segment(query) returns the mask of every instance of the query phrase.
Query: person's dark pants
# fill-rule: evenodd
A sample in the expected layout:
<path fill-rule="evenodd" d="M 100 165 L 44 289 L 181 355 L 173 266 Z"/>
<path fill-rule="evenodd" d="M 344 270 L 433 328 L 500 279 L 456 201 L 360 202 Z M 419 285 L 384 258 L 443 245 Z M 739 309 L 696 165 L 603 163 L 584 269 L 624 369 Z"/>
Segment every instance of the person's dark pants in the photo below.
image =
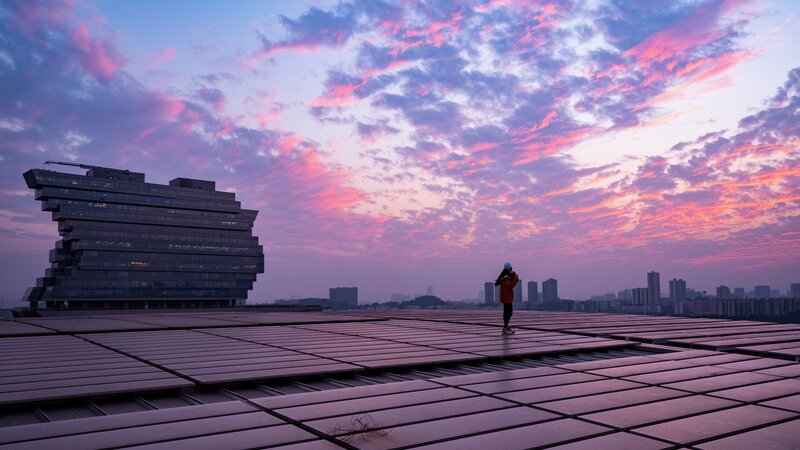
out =
<path fill-rule="evenodd" d="M 503 303 L 503 315 L 504 327 L 508 327 L 509 326 L 509 322 L 513 313 L 513 304 L 511 303 Z"/>

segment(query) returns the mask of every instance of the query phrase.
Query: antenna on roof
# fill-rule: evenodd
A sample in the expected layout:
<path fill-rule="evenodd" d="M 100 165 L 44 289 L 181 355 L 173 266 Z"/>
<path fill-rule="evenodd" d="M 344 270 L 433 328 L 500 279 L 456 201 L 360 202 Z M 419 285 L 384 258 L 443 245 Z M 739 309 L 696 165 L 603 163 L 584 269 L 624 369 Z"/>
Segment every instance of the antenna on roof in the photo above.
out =
<path fill-rule="evenodd" d="M 44 162 L 45 165 L 53 164 L 78 167 L 85 169 L 89 169 L 97 167 L 95 166 L 87 165 L 79 163 L 64 162 L 56 161 L 51 161 L 49 160 Z"/>
<path fill-rule="evenodd" d="M 93 169 L 104 170 L 109 170 L 127 173 L 130 171 L 126 169 L 115 169 L 77 163 L 54 161 L 49 160 L 44 162 L 45 165 L 54 164 L 59 165 L 79 167 L 79 168 L 91 170 Z"/>

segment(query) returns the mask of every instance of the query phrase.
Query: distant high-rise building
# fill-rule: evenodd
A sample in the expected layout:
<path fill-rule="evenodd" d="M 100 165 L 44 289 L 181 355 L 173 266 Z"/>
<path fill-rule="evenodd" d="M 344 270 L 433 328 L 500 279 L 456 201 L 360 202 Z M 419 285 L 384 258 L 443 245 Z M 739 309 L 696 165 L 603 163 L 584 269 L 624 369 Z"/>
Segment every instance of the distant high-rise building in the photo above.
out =
<path fill-rule="evenodd" d="M 742 287 L 735 287 L 734 290 L 733 294 L 734 298 L 739 299 L 744 299 L 745 297 L 745 289 Z"/>
<path fill-rule="evenodd" d="M 625 289 L 623 290 L 618 292 L 618 299 L 621 300 L 632 300 L 632 290 L 630 289 Z"/>
<path fill-rule="evenodd" d="M 754 295 L 756 298 L 763 299 L 767 299 L 771 298 L 771 291 L 770 286 L 766 285 L 757 285 L 754 289 Z"/>
<path fill-rule="evenodd" d="M 716 287 L 716 296 L 720 299 L 730 299 L 731 297 L 731 291 L 729 287 L 724 285 L 723 285 Z"/>
<path fill-rule="evenodd" d="M 346 309 L 353 308 L 358 306 L 358 287 L 338 287 L 329 289 L 329 296 L 331 303 L 333 309 Z"/>
<path fill-rule="evenodd" d="M 777 298 L 781 297 L 780 289 L 776 288 L 771 288 L 771 298 Z"/>
<path fill-rule="evenodd" d="M 522 286 L 523 284 L 521 280 L 520 280 L 514 288 L 513 290 L 514 294 L 514 301 L 517 302 L 521 302 L 523 301 L 522 292 Z"/>
<path fill-rule="evenodd" d="M 528 298 L 528 302 L 535 304 L 539 302 L 538 285 L 536 281 L 529 281 L 527 284 Z"/>
<path fill-rule="evenodd" d="M 790 297 L 798 299 L 800 299 L 800 283 L 792 283 L 790 286 Z"/>
<path fill-rule="evenodd" d="M 660 301 L 660 273 L 653 271 L 647 273 L 647 280 L 648 296 L 647 305 L 659 305 Z"/>
<path fill-rule="evenodd" d="M 687 300 L 687 295 L 686 280 L 674 278 L 669 281 L 669 296 L 671 300 Z"/>
<path fill-rule="evenodd" d="M 495 297 L 494 293 L 495 291 L 495 287 L 493 282 L 484 282 L 484 301 L 486 305 L 493 305 L 495 301 Z"/>
<path fill-rule="evenodd" d="M 558 301 L 558 291 L 557 280 L 553 278 L 550 278 L 542 282 L 542 299 L 544 303 L 553 302 Z"/>
<path fill-rule="evenodd" d="M 50 266 L 24 296 L 34 309 L 41 300 L 48 308 L 107 309 L 230 307 L 244 304 L 257 275 L 264 272 L 263 250 L 252 230 L 258 211 L 243 209 L 232 192 L 217 191 L 215 181 L 180 178 L 173 179 L 166 185 L 145 182 L 145 174 L 125 170 L 70 163 L 55 163 L 87 169 L 85 176 L 40 169 L 28 170 L 23 176 L 29 188 L 34 189 L 44 211 L 51 211 L 61 239 L 50 253 Z"/>
<path fill-rule="evenodd" d="M 432 296 L 433 294 L 434 296 L 434 289 L 433 285 L 427 285 L 426 288 L 426 295 Z"/>
<path fill-rule="evenodd" d="M 635 305 L 647 305 L 649 301 L 650 296 L 649 295 L 649 288 L 632 288 L 632 300 Z"/>

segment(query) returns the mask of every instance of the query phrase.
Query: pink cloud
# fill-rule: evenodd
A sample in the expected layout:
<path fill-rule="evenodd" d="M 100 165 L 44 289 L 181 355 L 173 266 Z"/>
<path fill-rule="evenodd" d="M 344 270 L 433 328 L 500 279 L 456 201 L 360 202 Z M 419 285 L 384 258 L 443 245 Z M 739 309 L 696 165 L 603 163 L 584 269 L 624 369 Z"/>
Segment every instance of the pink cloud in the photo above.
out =
<path fill-rule="evenodd" d="M 98 78 L 107 80 L 111 78 L 114 74 L 123 64 L 123 59 L 110 48 L 101 41 L 91 38 L 89 34 L 88 28 L 84 26 L 76 30 L 72 34 L 72 45 L 81 52 L 81 61 L 84 68 L 90 73 Z"/>
<path fill-rule="evenodd" d="M 225 111 L 227 100 L 226 96 L 221 90 L 213 88 L 203 88 L 196 91 L 196 95 L 203 101 L 212 107 L 214 111 L 220 113 Z"/>
<path fill-rule="evenodd" d="M 625 56 L 635 57 L 644 68 L 655 62 L 663 62 L 687 51 L 720 38 L 724 35 L 724 31 L 715 26 L 721 17 L 747 2 L 747 0 L 725 0 L 712 2 L 705 6 L 699 8 L 687 17 L 669 28 L 654 33 L 638 45 L 624 52 Z"/>
<path fill-rule="evenodd" d="M 340 107 L 355 104 L 359 102 L 358 92 L 366 87 L 372 79 L 380 75 L 397 69 L 406 65 L 410 62 L 400 59 L 391 62 L 386 67 L 366 70 L 359 74 L 360 81 L 356 82 L 328 82 L 323 96 L 315 98 L 308 102 L 307 106 L 310 108 L 319 108 Z"/>
<path fill-rule="evenodd" d="M 420 42 L 438 48 L 450 37 L 457 34 L 460 29 L 459 24 L 463 18 L 462 12 L 458 11 L 452 14 L 446 21 L 433 21 L 428 23 L 426 27 L 405 30 L 402 34 L 402 38 L 415 41 L 415 45 L 419 45 Z"/>
<path fill-rule="evenodd" d="M 185 109 L 185 102 L 179 98 L 170 95 L 160 94 L 155 98 L 157 98 L 163 117 L 166 121 L 173 121 L 177 119 Z"/>
<path fill-rule="evenodd" d="M 175 48 L 167 47 L 146 56 L 144 63 L 148 70 L 153 70 L 170 61 L 176 58 L 177 52 Z"/>
<path fill-rule="evenodd" d="M 22 1 L 24 2 L 13 2 L 7 5 L 14 17 L 10 27 L 21 31 L 28 38 L 40 45 L 44 45 L 49 32 L 61 35 L 66 39 L 67 47 L 66 51 L 75 53 L 75 62 L 88 73 L 98 79 L 108 81 L 125 63 L 125 59 L 108 40 L 95 36 L 107 31 L 105 19 L 96 14 L 89 14 L 90 20 L 98 30 L 90 30 L 89 26 L 78 18 L 79 6 L 75 1 L 52 2 Z"/>
<path fill-rule="evenodd" d="M 217 180 L 219 188 L 235 190 L 244 206 L 261 210 L 256 230 L 272 259 L 293 268 L 316 263 L 329 254 L 335 266 L 309 275 L 315 278 L 334 270 L 358 272 L 346 259 L 437 269 L 435 259 L 455 261 L 460 269 L 478 266 L 500 255 L 526 260 L 542 274 L 558 262 L 670 260 L 677 254 L 692 264 L 740 263 L 725 246 L 758 246 L 750 260 L 763 265 L 775 256 L 784 264 L 793 260 L 779 245 L 790 246 L 797 260 L 795 227 L 800 193 L 795 88 L 732 131 L 710 133 L 659 158 L 641 162 L 639 171 L 620 173 L 621 161 L 609 161 L 608 166 L 580 168 L 564 153 L 583 139 L 608 131 L 574 122 L 564 105 L 576 94 L 582 100 L 575 107 L 621 127 L 643 126 L 677 117 L 667 114 L 643 123 L 636 115 L 695 82 L 697 90 L 719 88 L 735 64 L 754 55 L 732 43 L 708 44 L 734 37 L 717 25 L 730 8 L 713 3 L 671 28 L 654 33 L 626 55 L 608 54 L 586 61 L 604 69 L 596 74 L 567 75 L 562 59 L 571 52 L 543 28 L 557 26 L 582 4 L 566 8 L 519 5 L 500 11 L 509 2 L 498 2 L 488 14 L 449 10 L 445 4 L 402 4 L 420 17 L 414 24 L 393 17 L 354 22 L 344 6 L 335 13 L 305 14 L 283 41 L 261 47 L 265 53 L 342 46 L 363 30 L 381 37 L 355 60 L 341 62 L 349 73 L 330 77 L 321 95 L 306 106 L 335 108 L 358 103 L 367 117 L 338 114 L 339 123 L 370 148 L 360 153 L 377 168 L 360 173 L 336 162 L 338 142 L 317 136 L 293 134 L 274 128 L 283 108 L 275 93 L 249 99 L 242 116 L 228 111 L 227 102 L 239 98 L 220 83 L 182 95 L 150 89 L 128 74 L 122 77 L 113 40 L 94 30 L 101 22 L 78 26 L 71 15 L 24 22 L 13 37 L 23 43 L 13 61 L 33 76 L 25 82 L 26 91 L 0 101 L 7 111 L 17 104 L 21 126 L 0 127 L 3 154 L 18 168 L 40 163 L 41 148 L 53 149 L 73 130 L 92 140 L 74 151 L 73 157 L 144 171 L 152 178 L 182 175 Z M 512 59 L 519 71 L 473 64 L 478 32 L 482 51 L 489 47 L 497 59 Z M 41 45 L 34 38 L 46 30 L 63 36 L 64 53 Z M 313 25 L 343 19 L 336 33 L 319 34 Z M 79 84 L 86 73 L 109 83 Z M 382 137 L 392 134 L 405 141 L 399 149 Z M 41 216 L 29 200 L 13 204 Z M 521 80 L 520 70 L 538 79 L 535 86 Z M 76 87 L 84 88 L 90 101 L 73 97 Z M 757 240 L 752 236 L 772 233 L 785 238 Z M 35 51 L 45 55 L 41 63 L 31 59 Z M 370 192 L 359 183 L 370 179 Z M 7 71 L 0 78 L 14 82 Z M 164 49 L 165 60 L 175 55 Z M 13 233 L 25 232 L 18 223 Z"/>

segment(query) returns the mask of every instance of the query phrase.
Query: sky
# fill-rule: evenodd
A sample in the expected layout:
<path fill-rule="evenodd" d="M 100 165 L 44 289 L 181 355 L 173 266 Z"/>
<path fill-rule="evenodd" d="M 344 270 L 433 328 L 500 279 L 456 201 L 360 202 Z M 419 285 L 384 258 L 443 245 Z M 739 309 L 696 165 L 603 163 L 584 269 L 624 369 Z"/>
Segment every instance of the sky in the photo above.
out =
<path fill-rule="evenodd" d="M 265 268 L 249 297 L 251 304 L 293 297 L 327 297 L 330 286 L 358 286 L 360 302 L 383 301 L 393 293 L 422 294 L 428 284 L 444 299 L 477 298 L 484 282 L 493 279 L 508 260 L 524 281 L 558 278 L 560 297 L 577 299 L 646 285 L 646 271 L 660 271 L 663 293 L 670 278 L 684 278 L 690 288 L 712 292 L 719 284 L 750 289 L 760 283 L 784 290 L 800 280 L 800 5 L 795 0 L 573 0 L 382 1 L 374 0 L 289 2 L 0 0 L 0 267 L 0 297 L 15 303 L 48 265 L 48 252 L 58 239 L 57 227 L 24 184 L 22 173 L 50 159 L 142 171 L 155 184 L 182 177 L 216 180 L 218 189 L 234 192 L 245 208 L 260 210 L 254 230 L 265 250 Z"/>

